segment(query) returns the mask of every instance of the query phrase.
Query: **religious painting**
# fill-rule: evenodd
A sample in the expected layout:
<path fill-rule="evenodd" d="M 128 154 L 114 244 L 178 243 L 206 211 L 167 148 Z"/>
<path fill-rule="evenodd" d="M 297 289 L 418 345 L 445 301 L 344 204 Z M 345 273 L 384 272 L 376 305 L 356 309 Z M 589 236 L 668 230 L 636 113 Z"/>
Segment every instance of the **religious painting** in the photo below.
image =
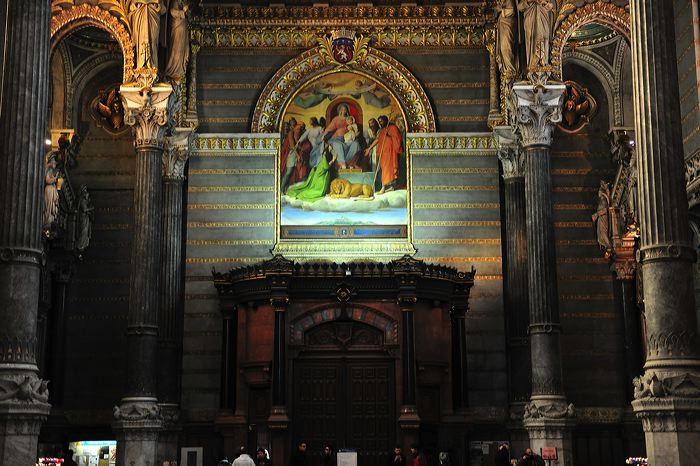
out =
<path fill-rule="evenodd" d="M 356 72 L 341 71 L 324 75 L 308 83 L 294 95 L 283 114 L 281 125 L 281 142 L 278 177 L 281 239 L 376 239 L 381 238 L 408 239 L 409 206 L 405 118 L 397 100 L 385 87 L 371 77 Z"/>

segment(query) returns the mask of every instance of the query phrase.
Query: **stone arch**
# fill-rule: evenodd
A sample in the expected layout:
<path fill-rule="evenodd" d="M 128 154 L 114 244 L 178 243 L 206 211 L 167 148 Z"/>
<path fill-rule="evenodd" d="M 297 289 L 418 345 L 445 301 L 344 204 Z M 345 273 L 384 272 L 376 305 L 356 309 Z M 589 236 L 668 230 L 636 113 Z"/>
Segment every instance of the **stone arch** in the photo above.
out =
<path fill-rule="evenodd" d="M 319 47 L 304 52 L 288 62 L 272 77 L 263 90 L 256 105 L 252 120 L 251 133 L 277 133 L 284 110 L 297 91 L 308 82 L 337 68 L 337 64 L 331 62 L 321 54 Z M 408 132 L 436 132 L 436 127 L 434 114 L 427 95 L 418 81 L 408 69 L 392 57 L 376 49 L 369 47 L 367 55 L 349 67 L 343 67 L 342 70 L 351 72 L 356 71 L 376 79 L 384 85 L 397 99 L 405 114 Z"/>
<path fill-rule="evenodd" d="M 347 309 L 348 315 L 351 320 L 369 325 L 383 332 L 385 344 L 394 346 L 399 344 L 398 327 L 398 322 L 386 314 L 378 310 L 368 306 L 357 304 L 349 304 Z M 342 312 L 340 308 L 337 304 L 328 304 L 311 308 L 291 322 L 290 329 L 290 344 L 295 345 L 303 344 L 304 338 L 304 334 L 311 329 L 321 324 L 337 320 L 341 317 Z"/>
<path fill-rule="evenodd" d="M 602 0 L 598 0 L 597 2 L 578 8 L 568 16 L 559 26 L 554 34 L 552 45 L 551 58 L 551 64 L 557 77 L 561 79 L 562 71 L 562 58 L 565 45 L 570 36 L 581 27 L 590 23 L 595 23 L 602 24 L 611 28 L 623 35 L 628 44 L 630 43 L 630 12 L 624 8 Z"/>
<path fill-rule="evenodd" d="M 109 32 L 117 41 L 121 47 L 123 59 L 123 83 L 133 82 L 134 50 L 128 26 L 111 13 L 96 6 L 85 3 L 71 8 L 61 10 L 51 18 L 50 36 L 51 40 L 51 54 L 61 40 L 77 30 L 87 27 L 94 26 Z"/>
<path fill-rule="evenodd" d="M 600 82 L 606 94 L 608 102 L 608 118 L 610 127 L 617 126 L 622 126 L 621 115 L 621 110 L 622 106 L 620 92 L 617 82 L 611 71 L 606 65 L 604 61 L 593 54 L 589 53 L 583 53 L 579 50 L 566 52 L 563 57 L 565 62 L 581 67 L 591 72 Z"/>

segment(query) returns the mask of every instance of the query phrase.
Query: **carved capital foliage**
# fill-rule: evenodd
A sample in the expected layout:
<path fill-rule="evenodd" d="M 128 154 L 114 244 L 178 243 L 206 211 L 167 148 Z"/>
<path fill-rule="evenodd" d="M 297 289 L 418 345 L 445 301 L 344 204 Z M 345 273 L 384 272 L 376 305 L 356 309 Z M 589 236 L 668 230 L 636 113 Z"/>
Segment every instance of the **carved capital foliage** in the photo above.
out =
<path fill-rule="evenodd" d="M 552 141 L 552 133 L 556 125 L 562 118 L 562 104 L 565 88 L 564 84 L 555 84 L 544 86 L 534 86 L 527 84 L 515 84 L 512 89 L 509 104 L 511 108 L 511 124 L 517 127 L 524 148 L 539 145 L 550 146 Z"/>
<path fill-rule="evenodd" d="M 631 258 L 620 258 L 614 257 L 612 265 L 612 269 L 615 273 L 618 280 L 633 280 L 635 277 L 636 265 L 636 261 L 633 257 Z"/>
<path fill-rule="evenodd" d="M 165 143 L 165 149 L 163 153 L 163 176 L 166 181 L 181 181 L 185 179 L 185 166 L 189 155 L 192 130 L 188 128 L 177 128 L 172 136 L 167 137 Z"/>
<path fill-rule="evenodd" d="M 164 145 L 165 128 L 168 121 L 168 101 L 173 89 L 169 84 L 160 84 L 151 88 L 145 87 L 121 86 L 120 91 L 125 111 L 125 123 L 133 127 L 135 135 L 135 147 L 140 148 L 146 148 L 150 147 L 162 149 Z"/>
<path fill-rule="evenodd" d="M 634 388 L 634 396 L 635 400 L 644 400 L 666 398 L 689 398 L 694 399 L 700 410 L 700 375 L 696 373 L 691 373 L 687 372 L 683 373 L 669 374 L 658 373 L 651 371 L 647 371 L 644 375 L 634 378 L 633 382 Z M 636 406 L 634 410 L 638 410 Z"/>
<path fill-rule="evenodd" d="M 514 127 L 508 126 L 498 126 L 494 128 L 494 137 L 498 151 L 498 156 L 503 168 L 503 179 L 507 179 L 524 177 L 525 161 L 524 154 L 520 149 L 518 142 L 518 138 Z"/>

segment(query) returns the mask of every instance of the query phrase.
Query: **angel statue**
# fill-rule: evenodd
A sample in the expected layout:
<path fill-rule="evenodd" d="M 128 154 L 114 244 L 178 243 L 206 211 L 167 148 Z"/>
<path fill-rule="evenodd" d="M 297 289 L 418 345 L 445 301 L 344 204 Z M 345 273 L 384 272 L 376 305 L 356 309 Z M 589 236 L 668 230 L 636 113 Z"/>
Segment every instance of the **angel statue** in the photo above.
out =
<path fill-rule="evenodd" d="M 106 99 L 104 104 L 101 99 L 97 104 L 97 109 L 102 116 L 109 121 L 113 129 L 118 130 L 124 125 L 124 108 L 117 88 L 111 90 Z"/>
<path fill-rule="evenodd" d="M 518 68 L 516 58 L 515 43 L 515 39 L 517 15 L 515 4 L 515 0 L 498 0 L 496 4 L 497 21 L 496 25 L 497 35 L 497 52 L 502 74 L 508 79 L 512 79 L 517 76 Z"/>
<path fill-rule="evenodd" d="M 130 7 L 130 16 L 135 53 L 136 58 L 135 65 L 136 69 L 144 67 L 153 68 L 158 68 L 158 42 L 160 26 L 160 16 L 166 12 L 166 6 L 163 0 L 133 0 Z"/>
<path fill-rule="evenodd" d="M 610 190 L 607 182 L 601 180 L 598 195 L 598 204 L 596 213 L 592 215 L 592 219 L 596 226 L 597 238 L 598 242 L 603 249 L 610 249 L 612 245 L 610 237 L 610 214 L 609 210 L 610 202 Z"/>
<path fill-rule="evenodd" d="M 171 0 L 169 11 L 169 29 L 168 60 L 165 73 L 168 78 L 178 82 L 185 78 L 189 56 L 189 46 L 188 15 L 189 7 L 184 0 Z"/>
<path fill-rule="evenodd" d="M 518 8 L 523 14 L 527 64 L 528 69 L 549 64 L 551 35 L 552 36 L 557 6 L 555 0 L 519 0 Z"/>

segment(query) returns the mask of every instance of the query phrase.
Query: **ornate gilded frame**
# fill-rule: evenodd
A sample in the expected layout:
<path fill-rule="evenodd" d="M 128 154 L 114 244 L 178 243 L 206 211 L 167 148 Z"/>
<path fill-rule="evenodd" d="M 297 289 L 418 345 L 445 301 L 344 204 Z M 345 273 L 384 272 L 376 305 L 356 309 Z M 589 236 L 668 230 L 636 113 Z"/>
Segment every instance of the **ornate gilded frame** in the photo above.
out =
<path fill-rule="evenodd" d="M 434 113 L 427 95 L 418 81 L 408 69 L 392 57 L 372 47 L 368 47 L 366 56 L 349 67 L 339 67 L 321 52 L 320 46 L 303 53 L 286 63 L 270 80 L 263 90 L 254 109 L 251 127 L 253 133 L 266 133 L 278 131 L 279 123 L 286 108 L 303 84 L 316 79 L 335 70 L 353 71 L 365 74 L 383 84 L 397 99 L 403 108 L 408 132 L 436 132 Z"/>

